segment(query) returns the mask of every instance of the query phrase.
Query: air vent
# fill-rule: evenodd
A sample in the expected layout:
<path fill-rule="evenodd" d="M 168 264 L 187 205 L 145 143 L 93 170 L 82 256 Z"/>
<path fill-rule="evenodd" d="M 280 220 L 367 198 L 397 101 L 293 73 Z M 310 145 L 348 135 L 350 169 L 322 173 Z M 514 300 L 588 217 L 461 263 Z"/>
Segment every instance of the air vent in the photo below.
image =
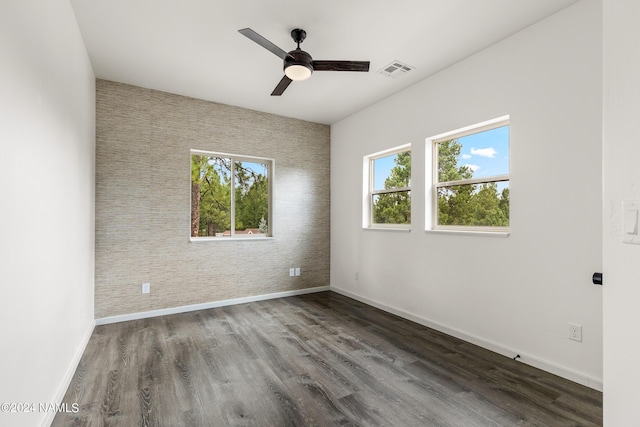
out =
<path fill-rule="evenodd" d="M 398 78 L 406 74 L 415 68 L 399 61 L 393 61 L 378 72 L 378 73 L 388 77 L 394 78 Z"/>

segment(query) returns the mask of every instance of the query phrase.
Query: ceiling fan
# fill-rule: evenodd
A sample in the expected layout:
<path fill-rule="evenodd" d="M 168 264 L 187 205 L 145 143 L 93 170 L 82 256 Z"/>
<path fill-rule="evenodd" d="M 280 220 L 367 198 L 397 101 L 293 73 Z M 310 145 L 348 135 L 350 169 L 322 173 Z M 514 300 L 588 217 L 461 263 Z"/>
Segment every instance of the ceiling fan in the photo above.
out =
<path fill-rule="evenodd" d="M 289 52 L 286 52 L 250 28 L 245 28 L 238 31 L 261 46 L 273 53 L 284 61 L 284 76 L 277 85 L 271 94 L 273 96 L 280 96 L 286 89 L 292 81 L 301 81 L 309 78 L 314 71 L 344 71 L 369 72 L 369 61 L 349 61 L 327 60 L 313 60 L 311 55 L 301 49 L 300 44 L 306 39 L 306 32 L 301 29 L 295 29 L 291 31 L 291 36 L 297 44 L 297 48 Z"/>

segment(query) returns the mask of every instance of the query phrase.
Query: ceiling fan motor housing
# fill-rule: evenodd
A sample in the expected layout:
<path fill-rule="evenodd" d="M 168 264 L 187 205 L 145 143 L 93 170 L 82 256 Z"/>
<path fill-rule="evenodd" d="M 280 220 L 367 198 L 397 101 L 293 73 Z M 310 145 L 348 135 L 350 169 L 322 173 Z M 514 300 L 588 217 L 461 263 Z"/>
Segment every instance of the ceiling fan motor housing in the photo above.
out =
<path fill-rule="evenodd" d="M 313 71 L 313 60 L 310 54 L 304 51 L 299 48 L 289 52 L 287 56 L 284 60 L 284 68 L 285 74 L 290 75 L 287 73 L 287 69 L 292 66 L 301 66 L 306 68 L 310 71 L 307 77 L 310 76 Z"/>

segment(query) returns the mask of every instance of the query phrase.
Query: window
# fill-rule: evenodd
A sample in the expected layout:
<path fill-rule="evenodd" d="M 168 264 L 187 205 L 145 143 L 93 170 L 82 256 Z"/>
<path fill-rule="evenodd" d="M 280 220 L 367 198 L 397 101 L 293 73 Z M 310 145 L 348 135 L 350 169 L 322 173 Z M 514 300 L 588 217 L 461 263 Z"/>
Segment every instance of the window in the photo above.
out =
<path fill-rule="evenodd" d="M 433 139 L 433 197 L 434 217 L 433 228 L 443 230 L 498 231 L 508 231 L 510 217 L 509 212 L 509 127 L 508 117 L 499 119 Z"/>
<path fill-rule="evenodd" d="M 191 238 L 223 239 L 233 237 L 243 237 L 250 238 L 271 236 L 272 213 L 272 190 L 273 160 L 267 159 L 191 150 Z"/>
<path fill-rule="evenodd" d="M 365 157 L 365 165 L 367 189 L 367 201 L 365 205 L 366 217 L 365 226 L 372 227 L 408 228 L 411 222 L 411 201 L 410 197 L 411 175 L 411 155 L 410 146 L 405 145 L 397 148 Z"/>

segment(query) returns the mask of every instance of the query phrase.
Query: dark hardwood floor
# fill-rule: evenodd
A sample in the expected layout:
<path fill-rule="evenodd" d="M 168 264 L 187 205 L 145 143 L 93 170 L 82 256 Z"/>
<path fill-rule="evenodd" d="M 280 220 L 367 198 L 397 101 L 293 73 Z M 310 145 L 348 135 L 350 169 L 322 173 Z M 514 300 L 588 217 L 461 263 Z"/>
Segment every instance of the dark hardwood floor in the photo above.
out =
<path fill-rule="evenodd" d="M 602 426 L 602 394 L 598 392 L 368 306 L 332 292 L 319 293 L 101 326 L 96 327 L 64 399 L 67 404 L 79 403 L 79 413 L 58 413 L 52 426 L 322 426 L 343 425 L 390 426 Z"/>

